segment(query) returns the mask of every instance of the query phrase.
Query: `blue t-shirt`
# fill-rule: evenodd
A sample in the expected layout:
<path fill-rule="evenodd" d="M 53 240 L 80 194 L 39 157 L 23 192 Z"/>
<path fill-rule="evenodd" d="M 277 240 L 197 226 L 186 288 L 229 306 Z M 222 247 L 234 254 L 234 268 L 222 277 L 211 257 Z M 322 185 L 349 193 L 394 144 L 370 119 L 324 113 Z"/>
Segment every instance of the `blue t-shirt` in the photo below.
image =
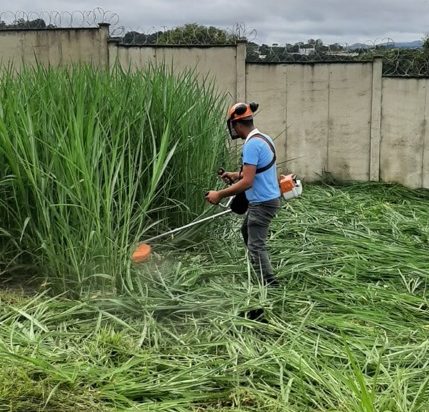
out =
<path fill-rule="evenodd" d="M 279 198 L 280 196 L 280 191 L 277 176 L 276 164 L 274 163 L 269 169 L 261 173 L 256 174 L 254 179 L 253 186 L 245 192 L 249 203 L 256 203 L 263 202 Z M 258 131 L 254 130 L 243 145 L 242 156 L 243 165 L 254 165 L 257 169 L 267 166 L 272 160 L 274 155 L 268 143 L 261 138 L 256 136 L 262 134 Z M 272 139 L 268 136 L 264 134 L 263 136 L 269 140 L 274 145 Z M 256 135 L 255 137 L 250 136 Z"/>

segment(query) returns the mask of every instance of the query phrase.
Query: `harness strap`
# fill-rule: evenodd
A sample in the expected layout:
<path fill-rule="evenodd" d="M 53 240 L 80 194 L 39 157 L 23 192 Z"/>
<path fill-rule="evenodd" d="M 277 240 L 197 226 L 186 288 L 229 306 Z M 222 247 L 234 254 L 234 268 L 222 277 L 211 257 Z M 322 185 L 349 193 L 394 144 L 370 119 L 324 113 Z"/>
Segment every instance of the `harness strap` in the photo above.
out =
<path fill-rule="evenodd" d="M 271 168 L 274 164 L 276 160 L 276 154 L 275 149 L 273 145 L 266 137 L 261 134 L 256 134 L 249 138 L 249 140 L 250 140 L 256 137 L 259 138 L 260 138 L 266 142 L 270 148 L 273 154 L 273 158 L 270 162 L 270 163 L 263 167 L 259 168 L 256 169 L 256 174 L 262 173 Z"/>
<path fill-rule="evenodd" d="M 250 140 L 256 137 L 260 138 L 266 142 L 270 148 L 273 153 L 273 158 L 270 162 L 270 163 L 263 167 L 259 168 L 256 169 L 256 174 L 262 173 L 272 167 L 276 161 L 276 154 L 275 149 L 273 145 L 266 137 L 261 134 L 256 134 L 249 138 L 249 140 Z M 239 173 L 240 177 L 241 176 L 243 169 L 243 165 L 241 165 Z"/>

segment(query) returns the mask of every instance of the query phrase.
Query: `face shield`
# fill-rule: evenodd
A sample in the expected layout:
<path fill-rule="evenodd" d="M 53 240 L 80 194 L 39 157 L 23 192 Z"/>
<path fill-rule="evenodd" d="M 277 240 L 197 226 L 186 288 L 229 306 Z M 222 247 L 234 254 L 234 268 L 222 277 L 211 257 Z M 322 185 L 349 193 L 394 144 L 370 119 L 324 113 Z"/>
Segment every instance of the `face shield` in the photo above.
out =
<path fill-rule="evenodd" d="M 228 119 L 227 122 L 227 128 L 229 132 L 231 139 L 234 140 L 239 138 L 239 136 L 235 130 L 234 126 L 233 125 L 233 121 L 230 119 Z"/>

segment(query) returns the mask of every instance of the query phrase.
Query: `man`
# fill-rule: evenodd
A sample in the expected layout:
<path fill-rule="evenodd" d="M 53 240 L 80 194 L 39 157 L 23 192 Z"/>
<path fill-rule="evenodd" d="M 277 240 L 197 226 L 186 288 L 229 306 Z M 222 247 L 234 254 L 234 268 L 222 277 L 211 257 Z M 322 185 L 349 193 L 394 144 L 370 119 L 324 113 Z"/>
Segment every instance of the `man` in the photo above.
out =
<path fill-rule="evenodd" d="M 207 193 L 206 198 L 211 204 L 218 204 L 223 198 L 235 195 L 244 191 L 249 204 L 248 210 L 241 229 L 244 241 L 248 249 L 252 265 L 256 272 L 261 274 L 265 285 L 278 285 L 277 280 L 274 276 L 266 245 L 269 226 L 280 206 L 280 192 L 277 175 L 275 151 L 272 139 L 255 128 L 253 121 L 253 113 L 259 108 L 257 103 L 237 103 L 229 109 L 227 124 L 232 139 L 246 139 L 242 149 L 242 167 L 240 172 L 224 172 L 221 177 L 234 182 L 228 187 L 219 191 L 211 191 Z"/>

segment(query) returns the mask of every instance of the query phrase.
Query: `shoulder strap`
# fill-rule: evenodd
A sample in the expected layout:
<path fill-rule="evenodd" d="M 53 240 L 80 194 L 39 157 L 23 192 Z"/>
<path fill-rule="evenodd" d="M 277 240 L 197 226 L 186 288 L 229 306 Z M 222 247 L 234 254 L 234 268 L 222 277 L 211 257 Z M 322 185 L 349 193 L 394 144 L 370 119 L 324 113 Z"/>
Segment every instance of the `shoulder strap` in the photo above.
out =
<path fill-rule="evenodd" d="M 251 136 L 249 140 L 250 140 L 256 137 L 259 138 L 260 138 L 266 142 L 270 148 L 273 154 L 273 158 L 270 162 L 270 163 L 263 167 L 256 169 L 256 174 L 262 173 L 271 168 L 274 164 L 276 160 L 276 154 L 275 149 L 273 145 L 266 137 L 261 134 L 256 134 L 252 136 Z"/>

